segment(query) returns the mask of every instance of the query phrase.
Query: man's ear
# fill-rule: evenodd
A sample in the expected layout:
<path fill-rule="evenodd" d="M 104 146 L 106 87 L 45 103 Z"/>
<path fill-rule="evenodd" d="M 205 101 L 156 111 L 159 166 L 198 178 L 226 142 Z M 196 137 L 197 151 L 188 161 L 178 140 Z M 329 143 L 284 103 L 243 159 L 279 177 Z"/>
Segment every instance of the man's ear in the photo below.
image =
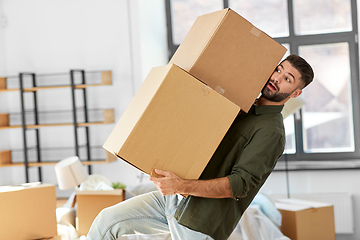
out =
<path fill-rule="evenodd" d="M 295 98 L 301 95 L 302 91 L 301 89 L 296 89 L 290 96 L 290 98 Z"/>

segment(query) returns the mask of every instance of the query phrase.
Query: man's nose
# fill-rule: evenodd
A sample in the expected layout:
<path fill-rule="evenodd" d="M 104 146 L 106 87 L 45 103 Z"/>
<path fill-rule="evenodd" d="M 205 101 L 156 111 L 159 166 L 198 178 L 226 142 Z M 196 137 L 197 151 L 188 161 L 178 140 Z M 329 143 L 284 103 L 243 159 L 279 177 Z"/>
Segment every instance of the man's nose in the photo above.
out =
<path fill-rule="evenodd" d="M 274 82 L 278 83 L 280 78 L 279 79 L 279 75 L 278 75 L 274 77 Z"/>
<path fill-rule="evenodd" d="M 274 81 L 276 82 L 280 82 L 282 78 L 283 77 L 281 73 L 277 74 L 274 76 Z"/>

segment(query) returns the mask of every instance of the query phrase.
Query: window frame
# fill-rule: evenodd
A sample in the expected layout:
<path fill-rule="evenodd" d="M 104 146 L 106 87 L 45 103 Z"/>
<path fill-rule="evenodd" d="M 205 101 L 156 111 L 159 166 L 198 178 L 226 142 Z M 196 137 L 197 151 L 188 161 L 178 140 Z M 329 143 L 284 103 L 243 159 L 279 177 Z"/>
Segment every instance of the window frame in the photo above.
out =
<path fill-rule="evenodd" d="M 304 152 L 303 142 L 302 109 L 298 110 L 295 114 L 294 118 L 295 136 L 295 146 L 296 152 L 284 154 L 280 159 L 281 162 L 286 156 L 286 160 L 293 161 L 328 161 L 349 160 L 360 159 L 360 136 L 360 109 L 360 103 L 359 78 L 359 58 L 358 35 L 357 6 L 356 0 L 350 0 L 351 10 L 352 30 L 345 32 L 338 32 L 322 34 L 295 35 L 293 0 L 287 0 L 289 28 L 289 36 L 285 37 L 273 37 L 274 40 L 281 44 L 289 44 L 290 48 L 290 53 L 295 54 L 299 54 L 299 46 L 337 43 L 347 42 L 349 47 L 349 52 L 351 75 L 351 84 L 353 123 L 354 143 L 355 151 L 349 152 L 310 153 Z M 170 59 L 175 52 L 179 45 L 173 43 L 172 29 L 171 0 L 165 0 L 167 26 L 168 46 L 168 58 Z M 229 8 L 229 0 L 223 0 L 223 8 Z"/>

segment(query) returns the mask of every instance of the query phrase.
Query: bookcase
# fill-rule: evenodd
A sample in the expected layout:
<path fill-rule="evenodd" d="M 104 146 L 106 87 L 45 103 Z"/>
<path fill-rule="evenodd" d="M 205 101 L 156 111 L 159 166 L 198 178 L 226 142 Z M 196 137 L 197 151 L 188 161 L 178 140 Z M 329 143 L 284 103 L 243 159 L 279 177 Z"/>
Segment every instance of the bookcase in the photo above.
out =
<path fill-rule="evenodd" d="M 88 108 L 87 103 L 87 89 L 92 87 L 112 85 L 112 71 L 89 71 L 77 70 L 71 70 L 67 73 L 38 74 L 34 73 L 27 73 L 21 72 L 16 76 L 0 77 L 0 93 L 18 91 L 20 100 L 20 123 L 16 124 L 11 124 L 9 113 L 0 113 L 0 133 L 5 130 L 22 129 L 22 144 L 23 148 L 20 150 L 23 154 L 23 160 L 14 162 L 12 158 L 12 149 L 0 149 L 0 167 L 24 167 L 26 182 L 29 182 L 29 167 L 38 167 L 38 176 L 40 183 L 42 180 L 41 166 L 54 165 L 61 159 L 53 160 L 49 160 L 43 159 L 42 154 L 43 149 L 40 143 L 40 136 L 39 131 L 44 128 L 66 126 L 73 128 L 74 146 L 64 146 L 73 149 L 74 155 L 79 156 L 80 149 L 85 149 L 86 155 L 80 157 L 84 165 L 88 165 L 89 174 L 91 174 L 91 164 L 101 164 L 116 161 L 116 157 L 102 149 L 104 158 L 98 159 L 91 156 L 91 149 L 97 146 L 90 146 L 90 139 L 89 126 L 114 123 L 114 109 L 96 109 L 97 112 L 102 112 L 101 120 L 94 121 L 89 119 L 89 112 L 94 110 Z M 69 88 L 71 93 L 66 96 L 71 98 L 72 108 L 68 110 L 72 116 L 69 122 L 50 123 L 42 122 L 39 117 L 42 112 L 38 109 L 39 102 L 38 97 L 38 91 L 49 91 L 61 88 Z M 41 77 L 43 79 L 54 76 L 58 79 L 62 78 L 61 83 L 65 80 L 65 84 L 46 84 L 38 84 L 37 78 Z M 81 132 L 85 140 L 85 144 L 79 145 L 79 128 L 85 128 Z M 75 97 L 76 91 L 82 92 L 82 106 L 79 108 L 78 98 Z M 95 83 L 88 83 L 87 78 L 90 74 L 98 76 Z M 25 98 L 25 94 L 30 94 L 33 108 L 27 109 L 29 98 Z M 36 152 L 36 160 L 29 160 L 29 150 Z M 29 131 L 34 131 L 31 136 L 36 139 L 31 142 L 33 146 L 29 146 Z M 17 87 L 9 87 L 9 78 L 12 82 L 17 81 Z M 48 112 L 48 114 L 62 114 L 61 110 Z M 62 101 L 62 99 L 48 99 L 49 102 Z M 83 116 L 80 121 L 79 118 L 80 108 Z M 29 125 L 29 112 L 33 115 Z"/>

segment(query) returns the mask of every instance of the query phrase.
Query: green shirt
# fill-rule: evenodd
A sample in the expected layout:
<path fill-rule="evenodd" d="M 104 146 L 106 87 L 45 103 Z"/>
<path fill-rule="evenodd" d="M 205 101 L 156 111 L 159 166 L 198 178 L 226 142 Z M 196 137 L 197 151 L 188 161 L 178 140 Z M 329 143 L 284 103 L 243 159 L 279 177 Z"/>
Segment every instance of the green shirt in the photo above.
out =
<path fill-rule="evenodd" d="M 230 182 L 232 193 L 232 198 L 205 198 L 190 196 L 181 201 L 175 214 L 175 217 L 179 223 L 189 228 L 206 234 L 217 240 L 227 239 L 234 229 L 239 221 L 242 215 L 249 205 L 274 168 L 277 160 L 283 152 L 285 144 L 285 134 L 281 112 L 283 106 L 259 106 L 253 105 L 247 114 L 243 112 L 237 116 L 203 172 L 200 179 L 210 179 L 219 178 L 227 176 Z"/>

